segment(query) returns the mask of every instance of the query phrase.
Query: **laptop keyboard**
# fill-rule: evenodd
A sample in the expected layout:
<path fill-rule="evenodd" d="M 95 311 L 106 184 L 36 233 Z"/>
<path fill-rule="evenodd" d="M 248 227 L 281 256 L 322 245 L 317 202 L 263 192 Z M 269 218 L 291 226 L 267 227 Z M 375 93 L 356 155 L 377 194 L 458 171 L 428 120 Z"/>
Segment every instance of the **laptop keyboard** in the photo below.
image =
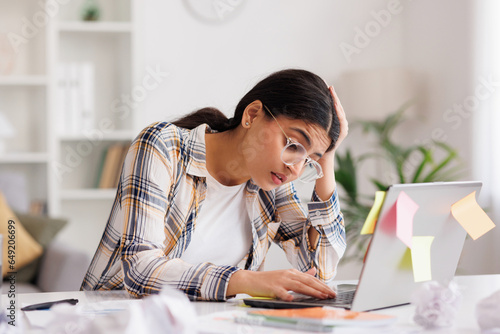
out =
<path fill-rule="evenodd" d="M 305 303 L 312 303 L 327 306 L 348 305 L 352 304 L 353 298 L 354 298 L 355 290 L 338 293 L 336 297 L 331 299 L 319 299 L 314 297 L 306 296 L 295 297 L 292 302 Z"/>

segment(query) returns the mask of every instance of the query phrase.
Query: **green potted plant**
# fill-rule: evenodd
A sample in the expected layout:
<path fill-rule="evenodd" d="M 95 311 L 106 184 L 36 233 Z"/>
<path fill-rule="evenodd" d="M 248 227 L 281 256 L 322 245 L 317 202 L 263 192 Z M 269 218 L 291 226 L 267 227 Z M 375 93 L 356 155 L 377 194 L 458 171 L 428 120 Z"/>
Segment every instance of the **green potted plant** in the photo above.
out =
<path fill-rule="evenodd" d="M 363 257 L 370 236 L 359 234 L 373 203 L 374 194 L 360 194 L 358 187 L 358 166 L 367 160 L 376 159 L 383 162 L 398 177 L 398 183 L 418 183 L 456 180 L 463 170 L 463 166 L 458 155 L 457 151 L 444 142 L 432 141 L 430 145 L 413 145 L 405 146 L 396 142 L 393 138 L 393 132 L 404 120 L 404 113 L 409 104 L 405 104 L 398 110 L 381 121 L 360 121 L 354 122 L 353 127 L 361 126 L 364 132 L 374 134 L 377 138 L 376 144 L 372 151 L 359 156 L 354 156 L 350 149 L 346 149 L 343 153 L 336 153 L 336 179 L 342 190 L 341 201 L 345 224 L 347 241 L 349 246 L 344 261 L 359 259 Z M 385 190 L 389 185 L 386 181 L 379 178 L 371 178 L 370 182 L 379 190 Z"/>
<path fill-rule="evenodd" d="M 97 1 L 98 0 L 85 0 L 85 1 L 82 7 L 81 14 L 82 20 L 87 21 L 98 21 L 100 17 L 101 12 L 100 7 Z"/>

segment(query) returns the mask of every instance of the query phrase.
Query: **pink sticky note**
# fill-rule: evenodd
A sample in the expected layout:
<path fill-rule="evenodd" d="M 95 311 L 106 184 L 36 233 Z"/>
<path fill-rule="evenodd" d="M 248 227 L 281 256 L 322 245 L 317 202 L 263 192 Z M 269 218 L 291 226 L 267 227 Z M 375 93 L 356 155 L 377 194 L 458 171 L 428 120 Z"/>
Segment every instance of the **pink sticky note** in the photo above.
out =
<path fill-rule="evenodd" d="M 410 248 L 412 247 L 413 227 L 413 219 L 415 214 L 419 207 L 405 192 L 401 191 L 397 198 L 396 205 L 396 233 L 398 238 Z"/>
<path fill-rule="evenodd" d="M 468 195 L 452 205 L 451 210 L 453 216 L 473 239 L 474 241 L 496 226 L 493 222 L 479 205 L 476 201 L 476 191 Z"/>
<path fill-rule="evenodd" d="M 397 203 L 394 203 L 388 211 L 383 216 L 378 224 L 381 224 L 380 228 L 386 233 L 392 235 L 396 233 L 397 209 L 396 211 L 396 209 Z"/>

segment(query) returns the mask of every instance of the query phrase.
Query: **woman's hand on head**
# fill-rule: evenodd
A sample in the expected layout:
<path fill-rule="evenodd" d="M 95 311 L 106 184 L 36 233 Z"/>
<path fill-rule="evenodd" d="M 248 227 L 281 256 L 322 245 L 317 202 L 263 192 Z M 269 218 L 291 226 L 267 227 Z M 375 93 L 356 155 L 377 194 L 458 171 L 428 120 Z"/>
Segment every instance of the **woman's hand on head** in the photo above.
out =
<path fill-rule="evenodd" d="M 329 90 L 332 96 L 337 116 L 339 120 L 340 128 L 339 136 L 337 140 L 333 149 L 325 153 L 322 158 L 318 162 L 324 167 L 329 168 L 331 163 L 333 163 L 335 153 L 337 149 L 346 137 L 348 133 L 348 122 L 346 118 L 345 112 L 337 95 L 335 91 L 333 86 L 329 86 Z"/>
<path fill-rule="evenodd" d="M 332 151 L 335 151 L 346 137 L 348 133 L 348 122 L 346 118 L 345 112 L 337 95 L 335 91 L 333 86 L 330 86 L 329 89 L 333 99 L 334 103 L 334 105 L 340 125 L 340 132 L 339 137 Z"/>
<path fill-rule="evenodd" d="M 304 273 L 294 269 L 253 272 L 255 271 L 242 270 L 235 272 L 230 278 L 227 295 L 230 296 L 240 293 L 245 293 L 252 296 L 270 297 L 288 301 L 294 298 L 289 292 L 290 291 L 323 299 L 335 297 L 335 293 L 332 289 L 315 277 L 316 270 L 314 268 Z"/>
<path fill-rule="evenodd" d="M 337 140 L 333 149 L 323 155 L 318 161 L 322 168 L 324 176 L 316 181 L 316 193 L 318 194 L 319 198 L 325 201 L 332 195 L 336 186 L 334 172 L 334 159 L 336 150 L 348 134 L 348 124 L 344 110 L 337 95 L 332 85 L 329 89 L 333 99 L 334 105 L 340 124 L 340 130 L 339 137 Z M 310 238 L 317 237 L 317 234 L 314 229 L 310 229 Z"/>

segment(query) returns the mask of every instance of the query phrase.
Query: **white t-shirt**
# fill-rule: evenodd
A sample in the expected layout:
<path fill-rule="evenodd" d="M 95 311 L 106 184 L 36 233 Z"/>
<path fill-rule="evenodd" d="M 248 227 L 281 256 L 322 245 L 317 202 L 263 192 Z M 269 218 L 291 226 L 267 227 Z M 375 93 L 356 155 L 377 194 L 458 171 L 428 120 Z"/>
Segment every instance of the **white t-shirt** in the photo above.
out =
<path fill-rule="evenodd" d="M 205 200 L 202 205 L 196 221 L 196 225 L 189 245 L 181 257 L 182 260 L 192 264 L 205 262 L 209 262 L 218 265 L 237 265 L 249 251 L 252 241 L 252 237 L 251 224 L 245 202 L 245 191 L 246 183 L 235 186 L 226 186 L 219 183 L 216 179 L 209 175 L 207 178 L 207 192 Z"/>

